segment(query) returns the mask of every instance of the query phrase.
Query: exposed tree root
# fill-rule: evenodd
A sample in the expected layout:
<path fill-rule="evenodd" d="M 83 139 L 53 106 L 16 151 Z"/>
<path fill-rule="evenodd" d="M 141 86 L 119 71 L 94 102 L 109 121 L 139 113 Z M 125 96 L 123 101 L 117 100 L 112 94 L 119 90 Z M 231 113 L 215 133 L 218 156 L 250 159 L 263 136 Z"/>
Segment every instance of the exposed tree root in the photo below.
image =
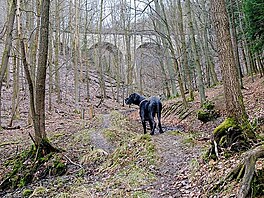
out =
<path fill-rule="evenodd" d="M 256 162 L 258 158 L 263 158 L 264 156 L 264 145 L 261 145 L 252 150 L 251 150 L 246 153 L 245 152 L 245 156 L 242 162 L 243 166 L 245 166 L 245 172 L 242 181 L 238 197 L 245 198 L 247 195 L 250 189 L 252 179 L 254 175 L 255 167 Z"/>
<path fill-rule="evenodd" d="M 248 194 L 250 190 L 252 182 L 252 178 L 254 177 L 255 169 L 256 162 L 258 158 L 263 158 L 264 156 L 264 145 L 261 145 L 257 147 L 251 150 L 250 150 L 243 154 L 243 158 L 239 164 L 231 171 L 230 170 L 229 174 L 216 184 L 210 191 L 212 191 L 221 190 L 226 184 L 235 179 L 238 180 L 242 179 L 239 192 L 237 196 L 237 197 L 241 198 L 245 198 Z"/>
<path fill-rule="evenodd" d="M 224 122 L 223 122 L 217 127 L 215 129 L 213 133 L 213 138 L 211 144 L 211 148 L 210 148 L 208 153 L 208 157 L 214 159 L 219 159 L 218 155 L 220 155 L 223 151 L 226 153 L 245 151 L 249 149 L 256 143 L 256 139 L 257 139 L 253 130 L 248 127 L 244 127 L 240 126 L 231 118 L 226 118 Z"/>

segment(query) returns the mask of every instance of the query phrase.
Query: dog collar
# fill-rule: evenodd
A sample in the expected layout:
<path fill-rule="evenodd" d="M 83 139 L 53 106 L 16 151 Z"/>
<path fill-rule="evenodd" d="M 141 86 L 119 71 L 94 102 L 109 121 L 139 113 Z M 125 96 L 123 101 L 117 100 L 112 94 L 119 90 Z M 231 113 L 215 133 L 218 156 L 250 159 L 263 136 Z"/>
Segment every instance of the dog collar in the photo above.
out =
<path fill-rule="evenodd" d="M 139 104 L 139 106 L 145 101 L 147 101 L 147 99 L 143 99 Z"/>

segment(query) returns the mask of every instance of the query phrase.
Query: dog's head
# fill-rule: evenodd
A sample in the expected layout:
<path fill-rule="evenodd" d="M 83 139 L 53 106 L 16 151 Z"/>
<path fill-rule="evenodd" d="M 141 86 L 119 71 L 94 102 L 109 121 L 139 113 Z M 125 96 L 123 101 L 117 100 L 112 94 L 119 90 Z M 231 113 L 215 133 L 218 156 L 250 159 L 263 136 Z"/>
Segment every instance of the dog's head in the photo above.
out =
<path fill-rule="evenodd" d="M 125 99 L 125 103 L 128 105 L 134 104 L 138 104 L 140 102 L 138 102 L 140 99 L 140 95 L 136 93 L 131 94 L 128 98 Z"/>

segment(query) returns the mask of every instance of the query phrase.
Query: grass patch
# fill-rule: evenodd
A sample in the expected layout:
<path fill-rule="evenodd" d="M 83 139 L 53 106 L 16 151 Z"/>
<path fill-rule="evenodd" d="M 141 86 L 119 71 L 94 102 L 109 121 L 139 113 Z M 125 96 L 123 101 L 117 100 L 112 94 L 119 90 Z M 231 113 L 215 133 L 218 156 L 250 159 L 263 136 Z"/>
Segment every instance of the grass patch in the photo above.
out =
<path fill-rule="evenodd" d="M 110 112 L 109 127 L 102 130 L 105 137 L 110 141 L 116 145 L 116 149 L 111 154 L 106 154 L 99 149 L 88 152 L 82 159 L 83 164 L 87 164 L 91 163 L 96 164 L 96 169 L 94 174 L 96 175 L 96 181 L 88 184 L 77 185 L 73 185 L 70 191 L 75 196 L 88 196 L 87 192 L 100 197 L 151 197 L 149 192 L 142 190 L 142 186 L 146 186 L 152 183 L 156 178 L 152 170 L 156 165 L 157 159 L 155 146 L 152 141 L 152 137 L 148 134 L 141 134 L 139 135 L 131 124 L 123 115 L 116 111 Z"/>
<path fill-rule="evenodd" d="M 183 135 L 183 133 L 179 131 L 175 130 L 177 131 L 169 131 L 168 134 L 176 136 Z"/>
<path fill-rule="evenodd" d="M 192 132 L 184 134 L 183 133 L 183 138 L 182 143 L 187 145 L 189 146 L 193 146 L 191 147 L 195 146 L 196 142 L 197 144 L 197 139 L 200 135 L 199 132 Z"/>

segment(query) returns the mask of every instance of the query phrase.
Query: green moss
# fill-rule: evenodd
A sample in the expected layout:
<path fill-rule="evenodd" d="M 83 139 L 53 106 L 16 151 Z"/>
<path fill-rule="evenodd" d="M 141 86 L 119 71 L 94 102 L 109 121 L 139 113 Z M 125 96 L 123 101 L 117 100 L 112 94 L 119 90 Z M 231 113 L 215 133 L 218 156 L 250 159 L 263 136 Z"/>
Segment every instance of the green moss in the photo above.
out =
<path fill-rule="evenodd" d="M 22 193 L 23 197 L 29 197 L 33 192 L 33 190 L 29 189 L 24 189 Z"/>
<path fill-rule="evenodd" d="M 220 134 L 226 133 L 227 130 L 232 127 L 234 128 L 238 126 L 237 125 L 236 121 L 232 118 L 226 118 L 219 126 L 215 128 L 213 132 L 214 136 L 218 134 L 221 136 L 223 136 Z"/>
<path fill-rule="evenodd" d="M 264 194 L 264 170 L 257 170 L 256 173 L 253 178 L 251 185 L 253 192 L 253 196 L 251 197 L 262 197 Z"/>
<path fill-rule="evenodd" d="M 224 157 L 227 158 L 231 157 L 232 156 L 231 152 L 227 151 L 224 152 Z"/>
<path fill-rule="evenodd" d="M 47 155 L 42 157 L 39 159 L 41 163 L 47 162 L 52 156 L 54 154 L 51 153 Z"/>
<path fill-rule="evenodd" d="M 208 100 L 204 102 L 202 106 L 203 109 L 209 110 L 213 110 L 215 106 L 213 102 L 212 101 L 208 101 Z"/>
<path fill-rule="evenodd" d="M 176 130 L 174 131 L 170 131 L 168 132 L 170 135 L 179 136 L 177 135 L 182 135 L 182 132 Z"/>
<path fill-rule="evenodd" d="M 140 140 L 142 140 L 151 141 L 152 139 L 151 140 L 151 135 L 149 134 L 144 134 L 140 136 Z"/>
<path fill-rule="evenodd" d="M 220 139 L 219 143 L 217 143 L 221 146 L 223 146 L 227 144 L 227 136 L 222 136 Z"/>
<path fill-rule="evenodd" d="M 212 118 L 211 113 L 209 111 L 199 110 L 198 109 L 197 116 L 198 120 L 199 120 L 203 122 L 207 122 L 211 120 Z"/>
<path fill-rule="evenodd" d="M 57 159 L 53 162 L 52 173 L 54 175 L 62 175 L 66 172 L 67 168 L 67 164 L 59 159 Z"/>
<path fill-rule="evenodd" d="M 46 193 L 47 189 L 45 187 L 41 186 L 39 187 L 37 187 L 33 192 L 31 196 L 34 197 L 34 196 L 39 197 L 37 196 L 44 195 Z"/>
<path fill-rule="evenodd" d="M 25 186 L 29 183 L 30 183 L 33 177 L 31 172 L 27 170 L 25 171 L 27 171 L 24 175 L 20 180 L 18 184 L 18 188 L 19 186 L 20 188 Z"/>
<path fill-rule="evenodd" d="M 171 99 L 179 98 L 180 96 L 180 94 L 178 93 L 175 94 L 168 97 L 169 101 Z"/>
<path fill-rule="evenodd" d="M 5 163 L 5 164 L 11 171 L 5 175 L 4 180 L 5 181 L 4 185 L 1 185 L 1 189 L 10 189 L 10 188 L 14 189 L 18 187 L 20 187 L 20 188 L 25 186 L 31 182 L 36 172 L 43 177 L 47 175 L 51 169 L 51 172 L 55 170 L 56 175 L 60 175 L 64 173 L 66 169 L 65 166 L 59 157 L 57 161 L 57 159 L 55 153 L 50 153 L 44 156 L 43 155 L 42 151 L 37 153 L 35 147 L 31 146 L 30 150 L 26 150 L 22 152 L 13 159 Z M 54 163 L 53 163 L 49 161 L 54 160 Z M 53 155 L 55 155 L 55 158 L 53 158 Z"/>
<path fill-rule="evenodd" d="M 109 129 L 105 129 L 104 132 L 104 136 L 108 139 L 112 141 L 114 141 L 116 138 L 117 137 L 115 132 L 113 130 Z"/>
<path fill-rule="evenodd" d="M 194 142 L 194 141 L 193 137 L 187 136 L 189 137 L 186 137 L 183 141 L 184 144 L 193 144 Z"/>
<path fill-rule="evenodd" d="M 187 99 L 187 102 L 191 102 L 194 101 L 194 97 L 187 97 L 186 101 Z"/>
<path fill-rule="evenodd" d="M 151 198 L 151 195 L 148 193 L 141 191 L 137 191 L 133 193 L 133 198 Z"/>

